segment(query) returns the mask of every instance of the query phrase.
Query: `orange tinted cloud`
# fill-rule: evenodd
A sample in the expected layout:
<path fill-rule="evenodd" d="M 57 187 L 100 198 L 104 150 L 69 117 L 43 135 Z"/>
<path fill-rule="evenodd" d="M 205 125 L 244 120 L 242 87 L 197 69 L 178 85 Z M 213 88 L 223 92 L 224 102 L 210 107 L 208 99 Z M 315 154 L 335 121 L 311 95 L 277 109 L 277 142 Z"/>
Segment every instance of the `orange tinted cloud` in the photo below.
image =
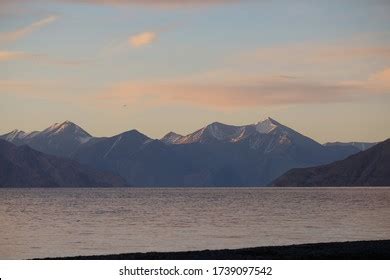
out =
<path fill-rule="evenodd" d="M 26 96 L 40 98 L 46 98 L 48 99 L 59 96 L 56 94 L 52 94 L 60 87 L 58 86 L 63 84 L 58 81 L 44 80 L 0 80 L 0 94 L 5 94 L 21 96 Z"/>
<path fill-rule="evenodd" d="M 0 62 L 3 61 L 18 60 L 27 58 L 31 57 L 31 54 L 23 53 L 25 52 L 9 51 L 1 51 L 0 49 Z"/>
<path fill-rule="evenodd" d="M 72 82 L 58 81 L 44 81 L 0 80 L 0 94 L 20 95 L 50 100 L 59 100 L 89 104 L 120 105 L 124 104 L 136 106 L 141 108 L 151 106 L 165 106 L 186 105 L 203 108 L 210 108 L 220 110 L 227 110 L 268 106 L 299 104 L 316 104 L 360 101 L 375 96 L 390 96 L 390 67 L 369 76 L 367 79 L 354 81 L 326 82 L 281 76 L 255 78 L 251 77 L 243 77 L 235 79 L 226 78 L 226 80 L 205 81 L 201 79 L 186 79 L 166 81 L 143 81 L 125 82 L 114 85 L 98 96 L 94 94 L 82 95 L 69 95 L 69 91 L 74 92 L 85 89 L 73 88 Z"/>
<path fill-rule="evenodd" d="M 154 105 L 161 105 L 184 104 L 217 109 L 254 107 L 268 105 L 341 102 L 351 100 L 361 94 L 358 85 L 329 84 L 317 82 L 312 82 L 296 81 L 292 79 L 281 77 L 277 79 L 264 80 L 260 79 L 257 81 L 238 83 L 211 83 L 205 84 L 193 82 L 175 82 L 171 81 L 159 82 L 124 82 L 113 87 L 108 93 L 105 94 L 100 98 L 106 101 L 134 104 L 138 103 Z"/>
<path fill-rule="evenodd" d="M 137 104 L 157 106 L 163 105 L 182 104 L 220 109 L 255 107 L 270 105 L 306 104 L 317 103 L 348 102 L 374 95 L 390 94 L 386 89 L 389 84 L 390 68 L 378 73 L 367 79 L 362 81 L 321 82 L 313 80 L 294 79 L 282 76 L 265 78 L 249 79 L 244 78 L 231 81 L 208 82 L 183 80 L 179 81 L 135 82 L 126 82 L 113 86 L 109 91 L 102 95 L 99 99 L 115 103 Z M 383 81 L 381 85 L 378 81 Z"/>
<path fill-rule="evenodd" d="M 51 57 L 47 55 L 41 54 L 36 54 L 24 52 L 16 51 L 12 51 L 0 50 L 0 62 L 11 61 L 18 61 L 23 60 L 21 61 L 31 60 L 35 63 L 39 63 L 56 65 L 65 66 L 78 66 L 88 64 L 92 62 L 92 60 L 82 59 L 67 59 Z"/>
<path fill-rule="evenodd" d="M 128 39 L 130 45 L 136 48 L 137 48 L 151 44 L 155 40 L 157 36 L 156 33 L 152 32 L 144 32 L 130 37 L 129 40 Z"/>
<path fill-rule="evenodd" d="M 385 68 L 385 69 L 379 72 L 372 74 L 367 80 L 361 81 L 348 81 L 344 82 L 344 85 L 350 85 L 358 87 L 363 88 L 369 93 L 371 94 L 384 93 L 390 94 L 390 68 Z"/>
<path fill-rule="evenodd" d="M 52 80 L 48 79 L 44 80 L 37 80 L 12 79 L 10 80 L 0 80 L 0 95 L 2 98 L 17 97 L 22 97 L 24 101 L 31 99 L 32 100 L 40 100 L 72 103 L 90 105 L 91 101 L 88 91 L 83 87 L 79 85 L 73 80 Z"/>
<path fill-rule="evenodd" d="M 382 85 L 386 87 L 390 87 L 390 68 L 386 68 L 386 69 L 371 76 L 372 77 L 368 80 L 378 85 Z"/>
<path fill-rule="evenodd" d="M 322 63 L 331 64 L 342 62 L 357 60 L 364 60 L 377 58 L 390 60 L 390 45 L 371 45 L 366 43 L 352 42 L 340 42 L 335 44 L 313 44 L 307 43 L 279 46 L 259 48 L 252 52 L 244 53 L 238 56 L 238 57 L 235 61 L 247 62 L 252 60 L 264 62 L 286 64 L 305 64 Z"/>
<path fill-rule="evenodd" d="M 46 0 L 46 2 L 57 2 L 90 4 L 99 5 L 108 5 L 112 6 L 129 5 L 134 5 L 154 7 L 161 8 L 179 8 L 194 7 L 203 6 L 218 5 L 250 1 L 252 0 Z M 23 11 L 23 15 L 29 12 L 27 6 L 35 1 L 27 0 L 0 0 L 0 15 L 3 14 L 15 13 L 19 11 Z M 39 2 L 45 3 L 45 0 Z"/>
<path fill-rule="evenodd" d="M 58 19 L 58 16 L 57 16 L 52 15 L 45 18 L 35 22 L 29 25 L 13 31 L 9 32 L 0 33 L 0 43 L 7 42 L 12 42 L 22 38 L 37 30 L 53 22 Z"/>
<path fill-rule="evenodd" d="M 70 2 L 76 2 L 96 4 L 111 5 L 120 5 L 135 4 L 139 5 L 158 6 L 173 7 L 194 6 L 209 5 L 222 4 L 238 2 L 246 0 L 64 0 Z"/>

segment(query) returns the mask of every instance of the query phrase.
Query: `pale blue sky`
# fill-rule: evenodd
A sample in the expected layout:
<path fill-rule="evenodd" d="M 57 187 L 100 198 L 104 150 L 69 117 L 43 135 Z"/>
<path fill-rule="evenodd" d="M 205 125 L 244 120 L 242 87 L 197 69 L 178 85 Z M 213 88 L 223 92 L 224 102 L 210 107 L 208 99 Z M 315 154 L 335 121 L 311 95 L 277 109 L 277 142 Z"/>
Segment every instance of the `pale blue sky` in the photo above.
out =
<path fill-rule="evenodd" d="M 96 136 L 110 135 L 134 128 L 152 137 L 160 137 L 171 130 L 186 134 L 214 121 L 236 124 L 252 123 L 269 116 L 319 141 L 379 141 L 390 137 L 390 2 L 383 0 L 280 1 L 274 0 L 244 1 L 190 0 L 199 4 L 183 5 L 174 0 L 139 1 L 135 0 L 121 0 L 119 4 L 101 4 L 101 0 L 36 0 L 2 0 L 0 4 L 0 134 L 15 129 L 40 130 L 55 122 L 71 119 Z"/>

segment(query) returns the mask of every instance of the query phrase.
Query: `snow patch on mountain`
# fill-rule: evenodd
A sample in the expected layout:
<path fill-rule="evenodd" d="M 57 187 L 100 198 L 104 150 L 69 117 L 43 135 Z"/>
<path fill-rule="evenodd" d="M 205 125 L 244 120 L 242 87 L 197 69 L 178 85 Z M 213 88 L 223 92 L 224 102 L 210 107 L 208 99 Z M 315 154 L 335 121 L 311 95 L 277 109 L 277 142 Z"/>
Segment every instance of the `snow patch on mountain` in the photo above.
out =
<path fill-rule="evenodd" d="M 230 136 L 229 133 L 226 128 L 228 127 L 220 123 L 214 123 L 206 127 L 207 132 L 214 138 L 218 140 L 224 140 Z"/>
<path fill-rule="evenodd" d="M 184 137 L 183 136 L 178 134 L 174 132 L 170 132 L 164 136 L 161 140 L 163 142 L 167 144 L 174 144 L 180 140 L 180 139 Z"/>
<path fill-rule="evenodd" d="M 80 127 L 73 123 L 69 121 L 66 121 L 62 123 L 56 123 L 36 135 L 36 136 L 41 137 L 66 137 L 73 138 L 73 139 L 81 144 L 83 144 L 89 141 L 92 137 L 92 136 Z"/>
<path fill-rule="evenodd" d="M 2 138 L 7 141 L 12 142 L 14 141 L 23 139 L 26 135 L 27 134 L 23 131 L 19 130 L 14 130 L 9 133 L 4 135 Z"/>
<path fill-rule="evenodd" d="M 278 127 L 279 123 L 278 123 L 272 119 L 271 118 L 267 118 L 266 120 L 260 122 L 255 125 L 256 127 L 256 131 L 258 131 L 260 133 L 267 134 L 269 133 L 277 127 Z"/>
<path fill-rule="evenodd" d="M 201 143 L 205 143 L 215 141 L 225 142 L 236 143 L 240 142 L 251 136 L 256 135 L 259 137 L 263 137 L 260 135 L 269 134 L 277 128 L 283 126 L 271 118 L 267 118 L 267 119 L 256 124 L 240 126 L 227 125 L 219 122 L 215 122 L 193 133 L 183 136 L 173 133 L 169 133 L 161 139 L 164 142 L 170 144 L 182 144 Z M 262 142 L 259 140 L 252 140 L 253 146 L 259 146 L 254 142 Z"/>

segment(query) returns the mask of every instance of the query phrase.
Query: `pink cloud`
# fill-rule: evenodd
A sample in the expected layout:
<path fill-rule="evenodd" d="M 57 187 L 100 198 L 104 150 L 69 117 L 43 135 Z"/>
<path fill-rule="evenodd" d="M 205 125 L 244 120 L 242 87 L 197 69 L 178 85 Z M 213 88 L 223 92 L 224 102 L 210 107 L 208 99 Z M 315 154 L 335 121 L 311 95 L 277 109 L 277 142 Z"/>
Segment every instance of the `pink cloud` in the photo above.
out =
<path fill-rule="evenodd" d="M 125 82 L 115 85 L 99 97 L 106 102 L 156 106 L 164 105 L 181 104 L 202 107 L 208 107 L 219 109 L 228 109 L 252 107 L 298 104 L 350 102 L 371 96 L 389 94 L 390 79 L 390 69 L 386 69 L 373 75 L 365 80 L 357 81 L 321 82 L 314 80 L 293 79 L 285 76 L 261 78 L 246 78 L 214 82 L 210 81 L 206 82 L 199 80 L 189 80 L 145 82 Z"/>
<path fill-rule="evenodd" d="M 371 59 L 373 58 L 390 59 L 390 45 L 374 45 L 367 42 L 353 42 L 340 42 L 332 44 L 310 43 L 293 44 L 280 46 L 266 47 L 259 48 L 254 51 L 240 54 L 235 60 L 244 62 L 253 61 L 258 61 L 274 63 L 289 64 L 293 63 L 304 64 L 312 64 L 316 63 L 331 64 L 349 61 Z"/>
<path fill-rule="evenodd" d="M 142 32 L 144 33 L 137 34 L 133 36 L 130 37 L 129 40 L 128 39 L 130 45 L 136 48 L 137 48 L 151 44 L 155 40 L 157 36 L 155 32 Z"/>
<path fill-rule="evenodd" d="M 14 51 L 4 51 L 0 50 L 0 62 L 5 61 L 18 60 L 22 59 L 31 58 L 32 56 L 33 55 L 24 52 Z"/>
<path fill-rule="evenodd" d="M 29 25 L 10 32 L 6 32 L 0 33 L 0 43 L 4 43 L 11 42 L 15 41 L 24 37 L 57 20 L 59 16 L 52 15 L 35 22 L 34 22 Z"/>
<path fill-rule="evenodd" d="M 87 3 L 93 4 L 112 5 L 127 5 L 132 4 L 148 6 L 153 6 L 174 7 L 197 6 L 221 4 L 233 3 L 238 2 L 246 0 L 65 0 L 63 1 Z"/>

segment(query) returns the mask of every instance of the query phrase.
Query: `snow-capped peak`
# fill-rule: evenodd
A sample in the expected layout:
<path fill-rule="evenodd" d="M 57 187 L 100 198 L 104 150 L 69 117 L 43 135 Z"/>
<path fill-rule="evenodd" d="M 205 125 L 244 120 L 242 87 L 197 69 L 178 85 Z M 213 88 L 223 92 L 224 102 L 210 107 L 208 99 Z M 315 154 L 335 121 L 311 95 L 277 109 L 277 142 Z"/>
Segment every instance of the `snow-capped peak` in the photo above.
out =
<path fill-rule="evenodd" d="M 52 125 L 42 131 L 41 134 L 46 134 L 57 131 L 60 128 L 61 124 L 57 123 L 56 123 Z"/>
<path fill-rule="evenodd" d="M 263 134 L 267 134 L 274 130 L 275 128 L 280 127 L 284 127 L 279 123 L 271 118 L 268 118 L 263 121 L 256 123 L 257 124 L 239 126 L 229 125 L 217 122 L 212 123 L 205 127 L 186 136 L 182 136 L 175 133 L 169 133 L 161 139 L 163 142 L 171 144 L 181 144 L 200 143 L 204 143 L 216 141 L 221 141 L 235 143 L 239 142 L 253 135 L 259 134 L 260 137 L 262 133 Z"/>
<path fill-rule="evenodd" d="M 206 127 L 205 130 L 206 130 L 211 134 L 209 135 L 213 137 L 216 139 L 221 140 L 225 140 L 231 133 L 233 126 L 229 126 L 218 122 L 214 122 Z"/>
<path fill-rule="evenodd" d="M 167 144 L 173 144 L 177 142 L 177 141 L 183 137 L 183 136 L 174 132 L 170 132 L 164 136 L 161 140 L 163 142 Z"/>
<path fill-rule="evenodd" d="M 15 129 L 15 130 L 12 131 L 4 135 L 3 136 L 2 138 L 8 141 L 13 142 L 15 140 L 19 139 L 23 139 L 26 135 L 27 134 L 23 131 Z"/>
<path fill-rule="evenodd" d="M 26 134 L 24 131 L 15 129 L 16 130 L 13 130 L 10 134 L 16 135 L 20 135 L 21 136 Z"/>
<path fill-rule="evenodd" d="M 92 136 L 80 127 L 72 122 L 68 121 L 66 121 L 62 123 L 56 123 L 46 129 L 40 133 L 38 134 L 52 137 L 50 136 L 66 135 L 74 137 L 78 142 L 83 143 L 87 142 L 88 141 L 92 138 Z"/>
<path fill-rule="evenodd" d="M 268 117 L 268 118 L 263 121 L 259 122 L 255 125 L 256 127 L 256 131 L 258 131 L 260 133 L 267 134 L 269 133 L 279 126 L 280 126 L 280 124 L 271 118 Z"/>
<path fill-rule="evenodd" d="M 216 141 L 233 142 L 237 142 L 241 140 L 250 134 L 250 129 L 248 129 L 248 126 L 241 126 L 227 125 L 219 122 L 215 122 L 200 130 L 181 139 L 185 139 L 185 143 L 201 142 L 201 143 L 213 141 L 218 140 Z"/>

